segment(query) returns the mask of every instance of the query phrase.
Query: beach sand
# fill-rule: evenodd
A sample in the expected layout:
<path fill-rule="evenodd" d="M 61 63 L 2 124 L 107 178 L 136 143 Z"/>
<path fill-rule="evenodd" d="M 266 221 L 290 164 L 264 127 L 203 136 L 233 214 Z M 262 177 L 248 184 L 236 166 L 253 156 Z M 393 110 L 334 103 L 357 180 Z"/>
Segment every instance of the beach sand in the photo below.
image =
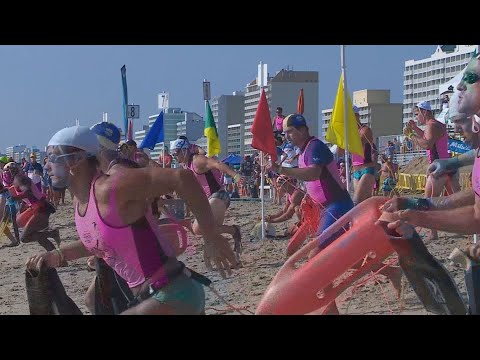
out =
<path fill-rule="evenodd" d="M 287 237 L 278 237 L 272 240 L 258 241 L 251 236 L 251 231 L 261 213 L 260 202 L 237 201 L 232 203 L 226 214 L 225 224 L 238 224 L 242 231 L 243 251 L 241 258 L 244 267 L 234 270 L 229 278 L 223 280 L 217 272 L 207 270 L 203 262 L 202 239 L 189 236 L 190 247 L 180 257 L 190 268 L 207 276 L 212 280 L 217 291 L 228 303 L 240 310 L 244 314 L 253 314 L 262 296 L 275 274 L 285 261 L 285 249 L 288 241 Z M 383 276 L 379 276 L 380 283 L 374 284 L 372 280 L 357 290 L 351 299 L 342 301 L 339 305 L 340 314 L 427 314 L 405 277 L 402 281 L 404 285 L 403 300 L 403 310 L 399 308 L 400 302 L 395 299 L 389 283 Z M 25 289 L 25 262 L 28 256 L 43 250 L 37 243 L 28 243 L 15 248 L 0 248 L 0 265 L 2 269 L 0 276 L 0 314 L 19 315 L 28 315 L 29 311 Z M 58 273 L 69 295 L 85 314 L 90 314 L 84 304 L 84 295 L 95 274 L 87 271 L 86 258 L 70 262 L 68 267 L 58 269 Z M 471 241 L 471 237 L 440 233 L 440 240 L 427 244 L 429 250 L 452 274 L 465 300 L 466 291 L 463 279 L 463 271 L 450 265 L 447 258 L 454 247 L 462 248 Z M 73 208 L 69 198 L 66 205 L 59 207 L 56 213 L 52 215 L 51 225 L 59 228 L 62 239 L 67 243 L 78 239 L 74 223 Z M 206 289 L 206 314 L 240 314 L 232 309 L 208 289 Z M 294 220 L 275 225 L 277 235 L 281 235 Z M 266 214 L 272 213 L 280 207 L 266 202 Z M 0 246 L 9 243 L 3 236 L 0 240 Z M 345 298 L 351 292 L 349 288 L 341 297 Z"/>

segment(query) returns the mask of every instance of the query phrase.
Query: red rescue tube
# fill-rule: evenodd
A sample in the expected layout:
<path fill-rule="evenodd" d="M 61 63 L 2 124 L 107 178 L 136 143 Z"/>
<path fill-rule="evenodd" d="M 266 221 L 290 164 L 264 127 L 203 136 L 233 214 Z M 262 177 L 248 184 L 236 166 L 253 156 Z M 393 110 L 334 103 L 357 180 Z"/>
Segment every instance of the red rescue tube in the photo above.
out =
<path fill-rule="evenodd" d="M 319 238 L 313 240 L 289 258 L 278 272 L 267 289 L 256 310 L 256 314 L 308 314 L 328 305 L 334 300 L 356 280 L 369 272 L 373 265 L 381 263 L 384 259 L 393 254 L 394 250 L 390 244 L 388 236 L 380 225 L 375 225 L 376 220 L 380 217 L 381 213 L 379 207 L 389 199 L 385 197 L 374 197 L 366 200 L 343 216 L 321 234 Z M 308 256 L 311 250 L 318 246 L 319 241 L 329 237 L 351 222 L 351 227 L 330 245 L 304 264 L 297 268 L 296 263 Z M 355 265 L 363 263 L 362 266 L 351 275 L 333 287 L 334 282 Z"/>

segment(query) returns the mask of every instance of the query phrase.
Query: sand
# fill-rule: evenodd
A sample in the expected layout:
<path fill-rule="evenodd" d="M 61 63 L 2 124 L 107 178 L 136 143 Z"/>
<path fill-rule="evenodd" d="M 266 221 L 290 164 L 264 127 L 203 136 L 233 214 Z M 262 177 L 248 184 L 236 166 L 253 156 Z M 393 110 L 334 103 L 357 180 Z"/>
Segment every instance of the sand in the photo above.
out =
<path fill-rule="evenodd" d="M 414 175 L 422 174 L 427 174 L 427 169 L 430 163 L 428 157 L 422 156 L 424 157 L 419 157 L 412 160 L 407 164 L 399 169 L 399 173 L 411 174 L 416 174 Z M 460 172 L 462 175 L 463 173 L 470 174 L 473 168 L 473 164 L 469 166 L 461 167 Z"/>
<path fill-rule="evenodd" d="M 207 276 L 214 281 L 214 286 L 222 297 L 233 306 L 241 309 L 242 314 L 252 314 L 268 285 L 285 260 L 285 249 L 288 241 L 287 237 L 278 237 L 272 240 L 260 241 L 254 239 L 250 234 L 260 214 L 260 202 L 233 202 L 226 215 L 226 224 L 236 224 L 241 227 L 244 250 L 242 256 L 243 268 L 235 270 L 230 278 L 222 279 L 217 272 L 207 271 L 203 261 L 202 240 L 189 237 L 190 246 L 180 258 L 191 268 Z M 352 299 L 343 301 L 339 306 L 341 314 L 427 314 L 405 278 L 402 279 L 405 287 L 403 295 L 404 310 L 399 309 L 400 303 L 394 299 L 390 284 L 380 275 L 381 283 L 376 285 L 371 281 L 357 290 Z M 19 315 L 28 315 L 29 312 L 24 282 L 25 262 L 27 257 L 42 250 L 38 244 L 30 243 L 14 248 L 0 248 L 0 263 L 2 270 L 0 277 L 0 314 Z M 93 273 L 87 271 L 85 259 L 70 262 L 69 267 L 58 269 L 58 273 L 68 293 L 85 314 L 90 314 L 84 304 L 84 295 L 93 277 Z M 469 237 L 440 233 L 440 239 L 427 245 L 432 254 L 437 257 L 452 274 L 462 294 L 466 300 L 466 292 L 463 280 L 463 271 L 448 264 L 447 257 L 455 246 L 463 247 L 470 241 Z M 57 213 L 52 216 L 52 225 L 59 228 L 63 240 L 67 243 L 78 239 L 74 225 L 73 208 L 68 198 L 68 204 L 59 207 Z M 230 308 L 207 288 L 206 310 L 207 314 L 239 314 Z M 276 225 L 277 235 L 282 234 L 293 221 Z M 280 206 L 267 203 L 267 214 L 276 211 Z M 0 246 L 9 242 L 6 238 L 0 238 Z M 347 290 L 344 297 L 351 291 Z"/>

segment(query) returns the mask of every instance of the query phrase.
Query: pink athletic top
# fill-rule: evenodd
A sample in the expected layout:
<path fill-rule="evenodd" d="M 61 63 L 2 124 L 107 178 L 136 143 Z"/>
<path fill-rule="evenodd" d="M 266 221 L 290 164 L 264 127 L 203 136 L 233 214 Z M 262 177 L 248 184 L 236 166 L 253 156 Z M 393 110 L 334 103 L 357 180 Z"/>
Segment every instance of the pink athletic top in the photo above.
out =
<path fill-rule="evenodd" d="M 201 174 L 196 172 L 193 162 L 193 154 L 188 161 L 188 167 L 194 174 L 198 181 L 202 187 L 207 197 L 209 197 L 213 194 L 223 189 L 221 182 L 222 175 L 220 171 L 216 169 L 207 171 L 206 173 Z"/>
<path fill-rule="evenodd" d="M 446 130 L 446 126 L 445 124 L 441 124 L 443 128 L 443 133 L 442 137 L 437 140 L 434 144 L 432 149 L 428 149 L 427 152 L 428 158 L 429 156 L 430 163 L 437 159 L 442 159 L 449 158 L 450 156 L 448 152 L 448 135 Z"/>
<path fill-rule="evenodd" d="M 75 223 L 80 239 L 86 248 L 96 256 L 101 258 L 121 277 L 127 281 L 128 285 L 132 288 L 141 284 L 156 272 L 161 269 L 169 257 L 175 257 L 174 251 L 168 241 L 161 236 L 158 225 L 151 213 L 151 208 L 146 206 L 146 215 L 132 224 L 115 226 L 110 224 L 118 224 L 122 222 L 116 210 L 117 206 L 114 192 L 111 193 L 110 206 L 111 211 L 106 219 L 102 218 L 98 209 L 95 194 L 95 184 L 98 178 L 105 175 L 100 175 L 95 177 L 91 184 L 89 202 L 84 216 L 79 215 L 78 202 L 75 207 Z M 166 275 L 162 277 L 155 283 L 161 285 L 169 283 Z"/>
<path fill-rule="evenodd" d="M 472 185 L 476 196 L 480 198 L 480 161 L 478 153 L 478 149 L 477 151 L 477 156 L 476 156 L 472 172 Z"/>
<path fill-rule="evenodd" d="M 349 195 L 345 188 L 345 187 L 340 178 L 336 163 L 333 158 L 333 155 L 325 144 L 313 136 L 308 142 L 305 148 L 299 158 L 299 168 L 306 168 L 314 164 L 322 165 L 325 167 L 320 179 L 311 181 L 304 181 L 307 192 L 310 197 L 317 202 L 323 205 L 327 205 L 333 202 L 339 201 L 349 197 Z"/>
<path fill-rule="evenodd" d="M 275 124 L 276 130 L 282 132 L 283 130 L 283 122 L 285 117 L 281 117 L 277 116 L 275 118 Z"/>

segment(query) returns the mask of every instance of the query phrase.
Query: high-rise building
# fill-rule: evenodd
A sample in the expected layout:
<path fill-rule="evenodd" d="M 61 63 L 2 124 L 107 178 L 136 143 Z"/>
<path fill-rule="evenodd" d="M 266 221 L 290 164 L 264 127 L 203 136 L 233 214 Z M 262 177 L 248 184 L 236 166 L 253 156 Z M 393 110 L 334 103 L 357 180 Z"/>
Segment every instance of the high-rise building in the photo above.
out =
<path fill-rule="evenodd" d="M 402 104 L 398 103 L 390 103 L 390 90 L 370 90 L 367 89 L 353 92 L 353 104 L 360 108 L 360 120 L 362 124 L 368 125 L 372 130 L 376 142 L 379 136 L 401 134 L 403 126 L 402 123 Z M 333 109 L 322 110 L 322 140 L 325 140 L 325 136 L 329 125 Z"/>
<path fill-rule="evenodd" d="M 14 159 L 14 153 L 18 153 L 22 152 L 22 154 L 25 150 L 26 149 L 26 145 L 19 145 L 15 146 L 7 147 L 6 150 L 7 157 L 13 157 Z"/>
<path fill-rule="evenodd" d="M 166 145 L 177 138 L 177 123 L 192 121 L 198 121 L 203 125 L 203 120 L 197 120 L 200 118 L 198 114 L 184 111 L 179 108 L 165 108 L 163 117 L 164 125 L 164 139 Z M 159 114 L 148 116 L 148 125 L 144 126 L 142 130 L 135 132 L 135 140 L 139 146 L 140 144 L 157 118 Z M 155 146 L 154 151 L 151 151 L 151 158 L 155 160 L 159 157 L 162 148 L 162 144 L 160 143 Z"/>
<path fill-rule="evenodd" d="M 267 83 L 265 89 L 266 96 L 269 104 L 271 120 L 274 119 L 276 107 L 282 107 L 285 115 L 297 112 L 297 105 L 300 89 L 304 89 L 304 115 L 309 126 L 310 134 L 317 136 L 318 132 L 319 106 L 318 102 L 319 98 L 319 76 L 317 71 L 295 71 L 287 69 L 282 69 L 273 76 L 267 78 Z M 256 78 L 245 87 L 245 98 L 244 117 L 245 121 L 244 150 L 245 154 L 250 155 L 255 151 L 251 147 L 252 138 L 251 129 L 258 105 L 261 93 Z"/>
<path fill-rule="evenodd" d="M 229 139 L 229 127 L 232 125 L 244 123 L 244 96 L 243 92 L 235 92 L 231 95 L 221 95 L 213 98 L 210 103 L 221 145 L 222 150 L 218 157 L 221 159 L 227 157 L 230 152 L 229 148 L 231 139 Z"/>
<path fill-rule="evenodd" d="M 228 125 L 228 136 L 227 134 L 228 141 L 227 150 L 228 154 L 234 154 L 239 155 L 243 157 L 244 155 L 244 136 L 245 132 L 243 122 L 238 124 Z"/>
<path fill-rule="evenodd" d="M 186 136 L 189 140 L 194 141 L 203 136 L 204 132 L 205 123 L 202 117 L 196 113 L 190 112 L 185 112 L 186 116 L 186 120 L 177 123 L 177 127 L 176 138 L 180 136 Z"/>
<path fill-rule="evenodd" d="M 405 61 L 404 79 L 403 121 L 403 125 L 414 118 L 413 111 L 414 106 L 420 102 L 426 100 L 430 102 L 434 115 L 438 115 L 442 109 L 441 97 L 439 93 L 439 86 L 449 81 L 465 68 L 472 56 L 475 50 L 479 52 L 479 45 L 438 45 L 436 51 L 428 58 L 417 60 L 409 60 Z"/>

